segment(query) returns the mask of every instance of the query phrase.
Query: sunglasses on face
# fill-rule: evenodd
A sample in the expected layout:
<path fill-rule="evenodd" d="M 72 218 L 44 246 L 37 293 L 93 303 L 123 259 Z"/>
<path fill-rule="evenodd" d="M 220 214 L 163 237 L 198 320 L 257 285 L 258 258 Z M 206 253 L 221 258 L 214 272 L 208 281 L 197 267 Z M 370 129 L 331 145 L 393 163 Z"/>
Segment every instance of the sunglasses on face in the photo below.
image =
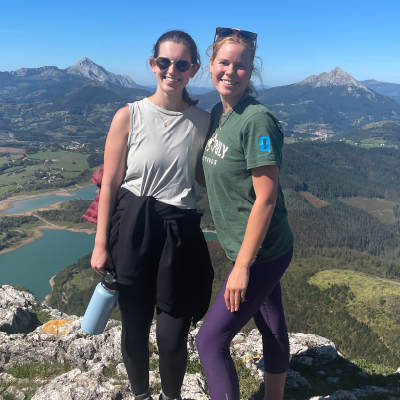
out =
<path fill-rule="evenodd" d="M 255 46 L 256 45 L 257 39 L 257 34 L 252 32 L 247 31 L 234 28 L 227 28 L 217 27 L 214 39 L 214 43 L 220 38 L 231 36 L 235 34 L 239 35 L 240 36 L 244 39 L 249 40 L 255 42 Z"/>
<path fill-rule="evenodd" d="M 179 60 L 173 61 L 166 57 L 158 57 L 154 59 L 156 64 L 159 69 L 163 70 L 167 69 L 172 65 L 170 64 L 175 64 L 176 69 L 180 72 L 184 72 L 188 71 L 191 66 L 196 65 L 186 60 Z"/>

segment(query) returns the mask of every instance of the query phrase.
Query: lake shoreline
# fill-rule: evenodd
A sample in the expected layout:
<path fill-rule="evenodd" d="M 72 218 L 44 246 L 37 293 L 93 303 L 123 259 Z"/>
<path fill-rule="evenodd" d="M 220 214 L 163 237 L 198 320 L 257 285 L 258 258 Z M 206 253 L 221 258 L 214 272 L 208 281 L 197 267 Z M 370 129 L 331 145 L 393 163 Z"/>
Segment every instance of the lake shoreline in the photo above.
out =
<path fill-rule="evenodd" d="M 64 188 L 60 188 L 52 190 L 46 191 L 42 191 L 36 194 L 26 194 L 16 195 L 6 199 L 0 201 L 0 215 L 9 215 L 14 213 L 5 213 L 4 210 L 9 210 L 12 206 L 14 202 L 19 201 L 31 199 L 39 197 L 43 197 L 49 195 L 56 195 L 65 196 L 69 195 L 69 192 L 75 191 L 82 188 L 94 185 L 93 182 L 87 182 L 80 185 L 75 185 Z"/>
<path fill-rule="evenodd" d="M 91 229 L 87 228 L 68 228 L 64 226 L 58 226 L 54 225 L 50 226 L 43 225 L 32 229 L 32 236 L 24 239 L 20 242 L 0 251 L 0 254 L 6 253 L 17 249 L 26 245 L 43 236 L 42 230 L 46 229 L 65 230 L 77 233 L 86 233 L 90 235 L 95 234 L 96 230 L 95 228 Z M 216 231 L 210 230 L 203 230 L 204 233 L 216 233 Z M 33 213 L 30 211 L 18 214 L 19 215 L 23 215 L 29 213 Z M 61 203 L 56 203 L 52 205 L 60 204 Z M 53 210 L 56 207 L 52 207 Z M 48 208 L 42 210 L 48 210 Z"/>
<path fill-rule="evenodd" d="M 54 278 L 57 276 L 55 275 L 50 278 L 49 282 L 51 289 L 48 295 L 46 295 L 45 299 L 43 301 L 44 304 L 47 305 L 47 301 L 48 301 L 51 295 L 53 287 L 55 282 L 54 283 Z"/>
<path fill-rule="evenodd" d="M 60 226 L 60 227 L 54 225 L 52 226 L 47 226 L 43 225 L 32 229 L 32 236 L 28 238 L 24 239 L 17 243 L 16 243 L 9 247 L 0 251 L 0 254 L 6 253 L 15 250 L 24 246 L 43 236 L 42 230 L 46 229 L 55 230 L 65 230 L 77 233 L 86 233 L 89 235 L 95 234 L 97 229 L 79 228 L 69 228 Z"/>

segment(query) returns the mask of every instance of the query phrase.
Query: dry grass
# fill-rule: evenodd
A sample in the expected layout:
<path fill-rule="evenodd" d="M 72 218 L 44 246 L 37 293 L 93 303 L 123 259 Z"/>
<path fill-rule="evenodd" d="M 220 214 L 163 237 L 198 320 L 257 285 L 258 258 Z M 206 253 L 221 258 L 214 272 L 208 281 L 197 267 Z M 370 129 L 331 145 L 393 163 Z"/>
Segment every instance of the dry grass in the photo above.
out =
<path fill-rule="evenodd" d="M 310 203 L 315 207 L 319 208 L 322 207 L 329 205 L 330 203 L 320 199 L 308 192 L 302 191 L 298 192 Z"/>
<path fill-rule="evenodd" d="M 396 220 L 395 219 L 393 213 L 393 208 L 394 202 L 383 199 L 377 198 L 353 197 L 348 198 L 340 198 L 340 201 L 348 205 L 365 210 L 378 219 L 382 222 L 388 224 L 394 224 Z"/>

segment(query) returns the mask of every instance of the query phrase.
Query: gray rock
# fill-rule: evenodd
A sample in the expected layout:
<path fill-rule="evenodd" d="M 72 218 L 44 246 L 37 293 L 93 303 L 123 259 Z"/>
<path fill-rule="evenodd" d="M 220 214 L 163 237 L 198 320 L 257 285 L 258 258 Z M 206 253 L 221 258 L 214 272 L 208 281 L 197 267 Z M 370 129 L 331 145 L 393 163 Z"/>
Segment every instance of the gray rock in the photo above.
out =
<path fill-rule="evenodd" d="M 17 379 L 15 378 L 11 375 L 7 373 L 0 373 L 0 381 L 8 383 L 13 382 Z"/>
<path fill-rule="evenodd" d="M 84 373 L 79 369 L 75 369 L 67 373 L 60 375 L 45 386 L 41 387 L 32 398 L 32 400 L 46 400 L 50 399 L 55 400 L 119 400 L 132 398 L 132 392 L 127 388 L 120 385 L 115 386 L 107 382 L 103 382 L 103 377 L 99 374 L 91 372 L 91 371 Z"/>
<path fill-rule="evenodd" d="M 37 303 L 33 294 L 23 291 L 19 291 L 8 285 L 0 286 L 0 331 L 6 332 L 10 334 L 24 333 L 30 322 L 30 314 L 29 312 Z"/>
<path fill-rule="evenodd" d="M 262 345 L 262 340 L 260 332 L 256 329 L 253 329 L 249 334 L 244 341 L 242 336 L 238 337 L 238 335 L 234 336 L 237 338 L 236 342 L 231 347 L 231 351 L 232 355 L 241 358 L 247 357 L 249 354 L 262 356 L 263 352 Z"/>
<path fill-rule="evenodd" d="M 38 303 L 33 294 L 29 292 L 16 290 L 15 288 L 9 285 L 2 285 L 0 288 L 0 307 L 5 308 L 9 306 L 14 306 L 18 307 L 31 309 L 37 305 Z"/>
<path fill-rule="evenodd" d="M 120 376 L 125 376 L 126 378 L 127 374 L 126 368 L 124 364 L 125 363 L 119 363 L 116 367 L 117 374 Z"/>
<path fill-rule="evenodd" d="M 4 394 L 13 396 L 15 399 L 16 400 L 24 400 L 25 398 L 25 394 L 14 386 L 9 386 L 4 392 Z"/>
<path fill-rule="evenodd" d="M 198 400 L 208 400 L 211 398 L 207 396 L 205 391 L 206 384 L 200 373 L 195 374 L 186 374 L 184 380 L 182 387 L 181 394 L 182 399 Z"/>
<path fill-rule="evenodd" d="M 47 312 L 52 320 L 67 319 L 70 317 L 67 314 L 56 309 L 54 309 L 48 306 L 44 303 L 42 303 L 42 307 L 43 311 Z"/>
<path fill-rule="evenodd" d="M 81 318 L 74 317 L 70 317 L 70 321 L 66 320 L 52 321 L 38 328 L 24 337 L 23 335 L 8 335 L 0 333 L 0 366 L 11 365 L 31 361 L 40 362 L 63 363 L 68 362 L 74 366 L 86 367 L 90 368 L 100 361 L 107 365 L 109 361 L 122 361 L 122 356 L 120 347 L 121 335 L 121 327 L 119 321 L 110 320 L 106 327 L 105 332 L 101 335 L 91 336 L 84 333 L 80 328 Z"/>
<path fill-rule="evenodd" d="M 356 396 L 353 394 L 347 391 L 342 391 L 340 390 L 329 396 L 324 397 L 316 396 L 309 399 L 310 400 L 327 400 L 325 399 L 334 400 L 358 400 Z"/>
<path fill-rule="evenodd" d="M 6 309 L 0 308 L 0 330 L 1 330 L 10 334 L 21 333 L 25 332 L 25 331 L 28 326 L 30 322 L 30 317 L 29 310 L 18 307 L 12 306 Z"/>
<path fill-rule="evenodd" d="M 389 390 L 385 388 L 375 386 L 371 385 L 366 385 L 361 389 L 355 388 L 357 389 L 352 389 L 350 392 L 357 396 L 363 397 L 372 396 L 376 394 L 384 394 L 389 393 Z"/>
<path fill-rule="evenodd" d="M 311 386 L 308 381 L 304 378 L 297 372 L 290 369 L 289 369 L 287 373 L 287 376 L 285 384 L 285 389 L 296 389 L 300 387 L 306 387 L 310 389 L 311 389 Z"/>
<path fill-rule="evenodd" d="M 149 374 L 149 386 L 151 391 L 153 391 L 156 389 L 158 389 L 158 391 L 161 387 L 161 379 L 160 375 L 158 371 L 150 371 Z"/>
<path fill-rule="evenodd" d="M 299 357 L 298 361 L 301 365 L 302 364 L 306 365 L 311 366 L 313 362 L 313 359 L 310 357 L 304 356 L 300 356 L 302 357 Z"/>
<path fill-rule="evenodd" d="M 356 374 L 357 376 L 366 377 L 369 375 L 363 371 L 358 372 Z"/>
<path fill-rule="evenodd" d="M 328 377 L 327 380 L 328 384 L 338 384 L 339 382 L 339 378 L 335 377 Z"/>
<path fill-rule="evenodd" d="M 298 333 L 290 333 L 289 336 L 290 350 L 290 354 L 294 356 L 307 356 L 313 358 L 313 362 L 317 364 L 323 364 L 329 362 L 333 360 L 337 357 L 337 352 L 336 347 L 332 341 L 323 337 L 318 335 Z"/>

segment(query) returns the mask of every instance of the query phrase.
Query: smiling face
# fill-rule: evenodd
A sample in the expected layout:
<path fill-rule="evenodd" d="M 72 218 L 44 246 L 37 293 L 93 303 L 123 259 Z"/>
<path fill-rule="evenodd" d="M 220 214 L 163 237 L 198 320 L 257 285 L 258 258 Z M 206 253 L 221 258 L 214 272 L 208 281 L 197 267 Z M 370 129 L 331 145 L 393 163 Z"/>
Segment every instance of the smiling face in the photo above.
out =
<path fill-rule="evenodd" d="M 193 78 L 199 68 L 198 64 L 191 66 L 187 72 L 181 72 L 177 70 L 175 63 L 173 63 L 166 69 L 162 70 L 157 66 L 154 58 L 150 58 L 149 62 L 152 69 L 155 74 L 159 88 L 166 93 L 171 93 L 181 92 L 187 84 L 190 78 Z M 192 64 L 190 49 L 184 44 L 167 41 L 160 44 L 159 49 L 158 57 L 166 57 L 173 61 L 185 60 Z"/>
<path fill-rule="evenodd" d="M 214 60 L 210 57 L 210 71 L 212 75 L 212 81 L 216 89 L 220 94 L 222 99 L 229 100 L 239 100 L 245 92 L 253 71 L 252 60 L 253 55 L 252 52 L 240 43 L 230 43 L 221 47 L 215 56 Z"/>

